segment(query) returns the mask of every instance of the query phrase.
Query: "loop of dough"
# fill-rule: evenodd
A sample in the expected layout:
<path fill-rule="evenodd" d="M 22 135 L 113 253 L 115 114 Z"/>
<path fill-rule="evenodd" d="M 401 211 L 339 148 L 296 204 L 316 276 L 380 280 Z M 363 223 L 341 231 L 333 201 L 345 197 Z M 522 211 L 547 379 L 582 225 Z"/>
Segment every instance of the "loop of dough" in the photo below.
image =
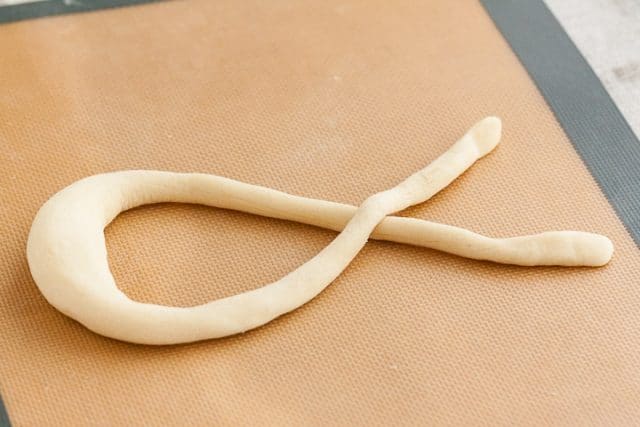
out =
<path fill-rule="evenodd" d="M 372 195 L 359 207 L 301 197 L 212 175 L 146 171 L 124 171 L 92 176 L 76 182 L 55 195 L 43 205 L 33 222 L 27 245 L 27 256 L 32 276 L 43 295 L 55 307 L 97 333 L 125 341 L 147 344 L 175 344 L 227 336 L 255 328 L 306 303 L 322 291 L 341 273 L 364 246 L 369 237 L 429 247 L 472 258 L 522 265 L 605 265 L 611 257 L 614 247 L 607 237 L 589 233 L 564 231 L 502 239 L 492 239 L 455 227 L 415 219 L 386 216 L 428 199 L 446 186 L 498 144 L 502 125 L 498 118 L 490 117 L 481 121 L 439 158 L 392 189 Z M 279 280 L 260 288 L 193 307 L 171 307 L 133 301 L 118 289 L 109 269 L 103 230 L 120 212 L 141 205 L 160 202 L 178 202 L 202 204 L 295 221 L 341 231 L 333 241 L 313 258 Z"/>

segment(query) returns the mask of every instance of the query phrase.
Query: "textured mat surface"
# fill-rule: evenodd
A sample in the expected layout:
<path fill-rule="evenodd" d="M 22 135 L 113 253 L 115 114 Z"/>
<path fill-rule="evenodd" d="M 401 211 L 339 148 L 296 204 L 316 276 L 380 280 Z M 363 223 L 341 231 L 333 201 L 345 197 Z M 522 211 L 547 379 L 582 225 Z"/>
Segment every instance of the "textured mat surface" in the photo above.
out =
<path fill-rule="evenodd" d="M 0 27 L 0 89 L 1 236 L 0 303 L 0 390 L 14 425 L 309 425 L 472 424 L 483 418 L 495 425 L 630 423 L 640 417 L 640 294 L 636 288 L 640 253 L 527 74 L 478 2 L 275 2 L 171 2 L 7 24 Z M 451 223 L 500 236 L 559 229 L 580 229 L 608 234 L 617 246 L 613 262 L 602 269 L 522 268 L 484 263 L 391 243 L 371 242 L 339 279 L 308 305 L 255 331 L 228 339 L 164 348 L 129 345 L 97 336 L 48 306 L 30 278 L 24 251 L 30 223 L 40 205 L 58 189 L 84 176 L 117 169 L 146 168 L 213 173 L 294 193 L 357 204 L 374 191 L 386 188 L 434 159 L 476 120 L 491 113 L 504 118 L 503 145 L 434 199 L 404 214 Z M 137 300 L 190 306 L 261 285 L 280 277 L 319 251 L 335 234 L 306 226 L 203 207 L 165 204 L 124 213 L 106 231 L 112 269 L 120 288 Z"/>

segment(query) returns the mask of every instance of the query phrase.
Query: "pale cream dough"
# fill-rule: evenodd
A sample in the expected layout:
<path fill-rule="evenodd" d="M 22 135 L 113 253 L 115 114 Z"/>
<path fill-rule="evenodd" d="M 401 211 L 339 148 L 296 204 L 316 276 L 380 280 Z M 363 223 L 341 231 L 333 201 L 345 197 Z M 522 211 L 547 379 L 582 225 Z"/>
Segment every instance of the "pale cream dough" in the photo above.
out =
<path fill-rule="evenodd" d="M 34 219 L 27 243 L 27 256 L 32 276 L 43 295 L 56 308 L 99 334 L 130 342 L 148 344 L 175 344 L 227 336 L 256 328 L 308 302 L 332 282 L 347 266 L 364 246 L 369 237 L 432 248 L 471 258 L 520 265 L 600 266 L 610 261 L 614 247 L 609 239 L 600 235 L 574 231 L 557 231 L 528 236 L 499 239 L 490 238 L 459 228 L 411 218 L 388 217 L 393 213 L 427 200 L 446 186 L 497 145 L 501 134 L 501 121 L 494 117 L 488 117 L 478 123 L 446 152 L 429 165 L 393 188 L 370 196 L 359 207 L 290 195 L 279 191 L 208 174 L 188 174 L 154 171 L 123 171 L 93 176 L 80 180 L 59 192 L 44 204 Z M 172 307 L 133 301 L 118 289 L 109 268 L 103 230 L 121 212 L 137 206 L 159 202 L 196 203 L 295 221 L 341 231 L 335 239 L 316 256 L 277 281 L 257 289 L 193 307 Z"/>

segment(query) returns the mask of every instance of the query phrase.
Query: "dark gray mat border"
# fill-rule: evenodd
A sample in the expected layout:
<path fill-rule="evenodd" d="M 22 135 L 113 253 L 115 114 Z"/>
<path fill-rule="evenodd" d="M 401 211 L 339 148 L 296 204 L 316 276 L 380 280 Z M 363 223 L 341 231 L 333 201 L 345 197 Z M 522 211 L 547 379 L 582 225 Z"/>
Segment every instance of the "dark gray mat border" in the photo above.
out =
<path fill-rule="evenodd" d="M 535 83 L 552 110 L 569 139 L 637 245 L 640 246 L 640 163 L 640 142 L 596 75 L 557 20 L 542 0 L 480 0 L 498 28 Z"/>
<path fill-rule="evenodd" d="M 7 412 L 2 400 L 0 396 L 0 427 L 10 427 L 10 424 Z"/>
<path fill-rule="evenodd" d="M 66 0 L 49 0 L 8 6 L 0 6 L 0 24 L 5 23 L 48 16 L 82 12 L 140 4 L 160 1 L 164 0 Z"/>

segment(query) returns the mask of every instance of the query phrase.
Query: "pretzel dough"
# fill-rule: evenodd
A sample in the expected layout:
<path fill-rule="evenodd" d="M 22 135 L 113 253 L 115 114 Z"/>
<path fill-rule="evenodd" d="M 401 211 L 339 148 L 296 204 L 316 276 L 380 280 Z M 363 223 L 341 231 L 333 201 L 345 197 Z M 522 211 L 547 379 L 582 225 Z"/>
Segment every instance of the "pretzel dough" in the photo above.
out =
<path fill-rule="evenodd" d="M 93 176 L 80 180 L 59 192 L 44 204 L 34 219 L 27 243 L 27 256 L 32 276 L 43 295 L 56 308 L 99 334 L 126 341 L 148 344 L 175 344 L 227 336 L 255 328 L 308 302 L 332 282 L 348 266 L 370 237 L 428 247 L 471 258 L 523 265 L 601 266 L 612 257 L 613 245 L 606 237 L 589 233 L 566 231 L 503 239 L 492 239 L 455 227 L 415 219 L 386 216 L 429 199 L 497 145 L 501 132 L 500 120 L 491 116 L 481 121 L 439 158 L 392 189 L 375 194 L 364 201 L 360 207 L 301 197 L 212 175 L 146 171 L 124 171 Z M 159 202 L 196 203 L 295 221 L 341 231 L 333 241 L 313 258 L 279 280 L 260 288 L 193 307 L 171 307 L 133 301 L 118 289 L 109 269 L 103 230 L 120 212 L 137 206 Z"/>

